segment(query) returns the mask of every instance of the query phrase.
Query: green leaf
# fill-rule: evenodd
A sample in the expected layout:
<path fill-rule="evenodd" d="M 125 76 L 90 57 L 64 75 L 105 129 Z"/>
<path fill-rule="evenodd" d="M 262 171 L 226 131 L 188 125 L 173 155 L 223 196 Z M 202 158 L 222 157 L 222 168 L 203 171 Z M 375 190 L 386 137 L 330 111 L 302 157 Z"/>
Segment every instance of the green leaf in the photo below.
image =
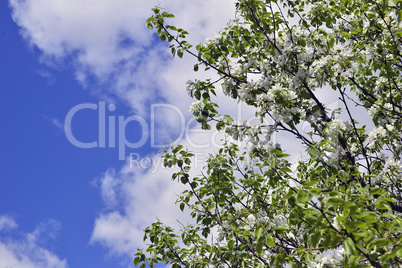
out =
<path fill-rule="evenodd" d="M 385 195 L 386 191 L 385 189 L 379 188 L 372 188 L 371 190 L 370 188 L 370 192 L 369 190 L 370 195 Z"/>
<path fill-rule="evenodd" d="M 179 58 L 182 58 L 183 56 L 183 51 L 184 50 L 181 49 L 177 50 L 177 54 Z"/>
<path fill-rule="evenodd" d="M 289 226 L 283 225 L 279 226 L 273 228 L 276 230 L 286 230 L 288 227 Z"/>
<path fill-rule="evenodd" d="M 318 231 L 316 232 L 315 232 L 311 234 L 310 234 L 309 238 L 310 244 L 312 247 L 316 247 L 318 243 L 322 236 L 321 237 L 321 233 L 322 232 Z"/>
<path fill-rule="evenodd" d="M 341 198 L 336 197 L 332 197 L 330 198 L 329 198 L 327 203 L 334 206 L 342 206 L 345 202 L 345 200 Z"/>
<path fill-rule="evenodd" d="M 230 240 L 228 243 L 228 247 L 230 250 L 233 249 L 235 242 L 234 240 Z"/>
<path fill-rule="evenodd" d="M 314 196 L 319 196 L 320 195 L 322 190 L 319 188 L 312 188 L 311 190 L 310 188 L 310 193 Z"/>
<path fill-rule="evenodd" d="M 349 255 L 353 255 L 356 250 L 354 242 L 350 239 L 352 238 L 347 238 L 344 243 L 345 250 Z"/>
<path fill-rule="evenodd" d="M 262 242 L 258 242 L 256 248 L 257 253 L 260 254 L 261 254 L 263 247 L 264 243 Z"/>
<path fill-rule="evenodd" d="M 255 235 L 257 241 L 259 239 L 261 235 L 263 230 L 262 226 L 260 226 L 256 228 Z"/>
<path fill-rule="evenodd" d="M 134 260 L 134 264 L 136 267 L 139 263 L 141 259 L 140 257 L 135 257 Z"/>
<path fill-rule="evenodd" d="M 385 202 L 385 198 L 380 197 L 380 198 L 376 200 L 375 205 L 376 208 L 382 210 L 387 210 L 392 213 L 392 209 L 390 205 L 386 200 Z"/>
<path fill-rule="evenodd" d="M 375 240 L 371 243 L 372 245 L 381 247 L 383 246 L 387 246 L 391 244 L 391 243 L 392 242 L 387 239 L 383 238 L 379 238 Z"/>
<path fill-rule="evenodd" d="M 275 246 L 275 238 L 270 237 L 272 238 L 266 239 L 266 241 L 267 245 L 271 247 L 271 248 Z"/>

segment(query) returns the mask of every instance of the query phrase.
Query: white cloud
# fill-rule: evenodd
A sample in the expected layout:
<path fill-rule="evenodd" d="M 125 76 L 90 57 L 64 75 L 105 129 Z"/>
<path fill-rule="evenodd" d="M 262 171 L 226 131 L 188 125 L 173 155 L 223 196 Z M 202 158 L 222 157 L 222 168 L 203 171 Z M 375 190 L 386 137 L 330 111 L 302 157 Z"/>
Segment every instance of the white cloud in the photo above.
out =
<path fill-rule="evenodd" d="M 181 212 L 178 208 L 173 207 L 178 194 L 182 187 L 176 182 L 171 181 L 169 174 L 173 171 L 162 168 L 154 169 L 154 167 L 161 164 L 159 156 L 151 156 L 144 161 L 145 157 L 141 159 L 133 158 L 135 161 L 128 161 L 124 167 L 118 172 L 114 170 L 108 170 L 99 181 L 101 184 L 101 193 L 104 199 L 106 210 L 101 213 L 97 218 L 91 239 L 91 243 L 99 243 L 105 246 L 113 253 L 120 255 L 132 255 L 138 247 L 143 247 L 143 229 L 150 224 L 160 219 L 176 228 L 177 226 L 176 220 L 186 220 L 187 216 Z M 154 161 L 150 167 L 149 161 Z"/>
<path fill-rule="evenodd" d="M 38 69 L 37 74 L 40 76 L 46 79 L 48 85 L 52 85 L 56 80 L 56 79 L 50 71 L 44 70 L 39 70 Z"/>
<path fill-rule="evenodd" d="M 62 122 L 58 119 L 56 118 L 52 118 L 44 115 L 43 117 L 48 120 L 51 124 L 59 130 L 64 131 L 64 126 Z"/>
<path fill-rule="evenodd" d="M 22 238 L 15 238 L 3 232 L 5 228 L 17 228 L 17 224 L 13 219 L 6 215 L 2 215 L 0 218 L 0 267 L 16 267 L 39 268 L 68 268 L 67 261 L 61 259 L 42 245 L 48 238 L 53 239 L 60 227 L 60 224 L 56 221 L 52 220 L 44 221 L 31 233 L 22 234 Z"/>
<path fill-rule="evenodd" d="M 197 43 L 203 41 L 205 37 L 222 28 L 229 19 L 234 16 L 234 6 L 231 1 L 223 0 L 172 1 L 110 0 L 61 0 L 57 1 L 45 0 L 9 0 L 14 20 L 21 28 L 22 34 L 32 47 L 39 49 L 42 53 L 42 60 L 49 64 L 62 64 L 67 57 L 72 58 L 76 69 L 76 78 L 86 86 L 89 78 L 93 78 L 110 91 L 128 103 L 138 113 L 148 113 L 148 103 L 165 96 L 170 102 L 174 96 L 175 102 L 181 103 L 185 94 L 183 77 L 189 78 L 183 72 L 175 72 L 173 76 L 181 78 L 171 81 L 172 62 L 166 44 L 156 44 L 155 39 L 155 32 L 145 28 L 145 21 L 152 13 L 151 8 L 158 4 L 176 15 L 173 23 L 188 30 L 191 34 L 189 40 Z M 175 93 L 179 87 L 181 93 L 178 97 Z M 164 79 L 164 73 L 169 73 L 168 79 Z M 195 60 L 189 59 L 190 63 Z"/>
<path fill-rule="evenodd" d="M 61 223 L 53 219 L 49 219 L 43 221 L 36 227 L 34 231 L 30 233 L 26 236 L 29 241 L 36 243 L 46 243 L 51 240 L 55 239 L 59 234 L 61 229 Z"/>
<path fill-rule="evenodd" d="M 12 229 L 17 227 L 17 223 L 15 222 L 13 218 L 7 215 L 1 215 L 0 218 L 0 231 Z"/>

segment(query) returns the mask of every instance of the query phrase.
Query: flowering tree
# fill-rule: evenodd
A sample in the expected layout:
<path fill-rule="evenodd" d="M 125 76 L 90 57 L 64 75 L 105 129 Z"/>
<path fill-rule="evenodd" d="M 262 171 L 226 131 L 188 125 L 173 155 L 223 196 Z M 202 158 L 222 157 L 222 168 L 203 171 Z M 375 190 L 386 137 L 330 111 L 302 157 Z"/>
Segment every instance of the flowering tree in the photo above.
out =
<path fill-rule="evenodd" d="M 136 253 L 134 263 L 143 267 L 161 263 L 167 263 L 177 267 L 402 267 L 402 165 L 401 161 L 402 139 L 401 123 L 402 115 L 402 49 L 401 0 L 290 0 L 286 1 L 240 0 L 236 2 L 237 18 L 218 34 L 193 48 L 185 39 L 188 32 L 165 23 L 166 19 L 174 16 L 157 7 L 146 23 L 149 28 L 155 27 L 161 40 L 168 40 L 173 54 L 182 57 L 183 53 L 188 53 L 198 59 L 194 71 L 201 67 L 220 75 L 218 80 L 197 80 L 187 83 L 189 94 L 197 100 L 191 107 L 194 116 L 204 129 L 215 127 L 236 139 L 247 139 L 249 146 L 247 150 L 227 141 L 207 162 L 203 176 L 195 177 L 189 175 L 192 154 L 179 146 L 164 154 L 164 162 L 167 167 L 176 166 L 181 170 L 172 177 L 189 187 L 178 199 L 181 210 L 190 209 L 195 225 L 186 226 L 178 233 L 159 221 L 145 230 L 145 239 L 150 243 L 149 247 Z M 256 115 L 263 123 L 269 117 L 271 124 L 248 125 L 218 112 L 218 105 L 212 101 L 218 84 L 225 94 L 256 109 Z M 281 146 L 270 141 L 272 133 L 289 133 L 305 147 L 303 158 L 292 164 Z M 329 109 L 319 94 L 322 90 L 329 90 L 340 99 L 340 109 Z M 369 129 L 357 121 L 356 112 L 360 108 L 373 123 L 375 129 Z M 307 131 L 301 131 L 300 126 L 308 124 Z"/>

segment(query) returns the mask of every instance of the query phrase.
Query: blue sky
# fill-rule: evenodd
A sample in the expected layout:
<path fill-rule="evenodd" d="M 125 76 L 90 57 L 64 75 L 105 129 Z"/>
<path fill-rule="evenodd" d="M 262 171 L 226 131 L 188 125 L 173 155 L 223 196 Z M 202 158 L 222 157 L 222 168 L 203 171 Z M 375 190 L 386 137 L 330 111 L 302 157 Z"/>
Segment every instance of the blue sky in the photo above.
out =
<path fill-rule="evenodd" d="M 234 13 L 232 1 L 161 1 L 111 0 L 96 1 L 86 0 L 12 0 L 0 2 L 0 70 L 1 76 L 0 97 L 0 171 L 0 267 L 94 267 L 132 267 L 132 255 L 142 244 L 142 229 L 158 217 L 174 224 L 181 215 L 173 205 L 178 186 L 170 182 L 171 171 L 167 172 L 159 167 L 158 145 L 170 142 L 184 127 L 181 120 L 189 121 L 188 107 L 191 101 L 185 90 L 185 82 L 195 77 L 192 71 L 193 59 L 171 60 L 166 45 L 157 41 L 153 32 L 145 28 L 145 20 L 151 13 L 150 9 L 159 3 L 177 16 L 176 23 L 192 32 L 190 40 L 198 44 L 224 26 Z M 64 122 L 70 111 L 81 104 L 95 105 L 97 109 L 81 109 L 73 116 L 71 129 L 75 138 L 82 142 L 99 142 L 99 111 L 102 101 L 106 107 L 105 117 L 116 121 L 116 148 L 109 148 L 109 123 L 106 121 L 105 148 L 82 149 L 74 146 L 66 136 Z M 125 149 L 124 157 L 134 154 L 133 161 L 119 159 L 119 135 L 122 129 L 118 119 L 128 120 L 124 137 L 133 144 L 144 138 L 144 145 Z M 148 133 L 141 128 L 140 119 L 144 120 Z M 112 103 L 116 109 L 110 112 L 107 108 Z"/>

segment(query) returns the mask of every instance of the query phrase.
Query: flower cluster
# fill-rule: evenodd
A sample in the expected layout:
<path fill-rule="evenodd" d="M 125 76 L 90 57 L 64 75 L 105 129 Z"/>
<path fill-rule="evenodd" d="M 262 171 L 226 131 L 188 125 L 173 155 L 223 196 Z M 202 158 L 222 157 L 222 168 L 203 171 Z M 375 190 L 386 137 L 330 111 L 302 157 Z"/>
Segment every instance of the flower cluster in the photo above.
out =
<path fill-rule="evenodd" d="M 222 36 L 220 35 L 222 34 L 216 33 L 214 37 L 215 38 L 209 38 L 211 37 L 206 38 L 205 43 L 208 46 L 213 45 L 217 43 L 218 43 Z"/>
<path fill-rule="evenodd" d="M 339 265 L 343 258 L 346 252 L 343 247 L 339 247 L 336 249 L 328 250 L 322 253 L 315 256 L 313 261 L 309 262 L 306 267 L 313 268 L 318 268 L 331 267 Z"/>
<path fill-rule="evenodd" d="M 370 141 L 368 145 L 369 148 L 374 148 L 375 145 L 378 140 L 382 140 L 381 139 L 386 137 L 387 133 L 386 129 L 385 129 L 381 126 L 380 126 L 376 128 L 369 133 L 369 137 Z"/>

